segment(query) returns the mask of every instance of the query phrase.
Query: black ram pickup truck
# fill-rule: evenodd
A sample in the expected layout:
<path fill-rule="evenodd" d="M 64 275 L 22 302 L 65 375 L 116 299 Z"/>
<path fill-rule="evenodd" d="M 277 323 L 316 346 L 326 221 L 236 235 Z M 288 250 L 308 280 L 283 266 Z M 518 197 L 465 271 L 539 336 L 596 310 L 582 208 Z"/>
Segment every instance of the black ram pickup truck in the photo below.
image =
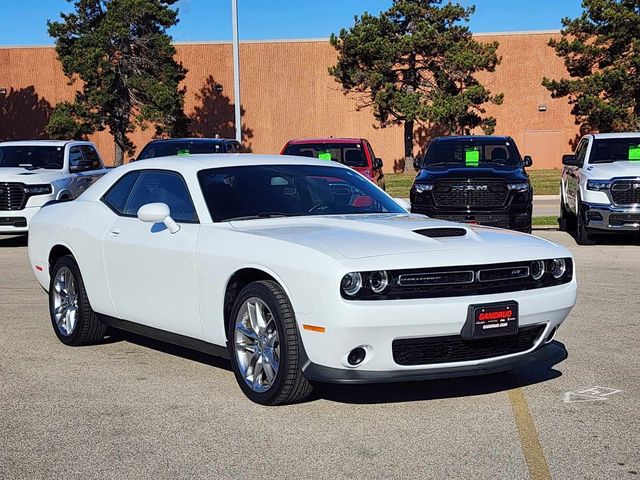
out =
<path fill-rule="evenodd" d="M 532 226 L 532 186 L 525 168 L 533 164 L 530 156 L 522 158 L 512 138 L 499 136 L 451 136 L 435 138 L 430 144 L 423 158 L 415 162 L 419 172 L 410 191 L 411 209 L 413 213 L 424 214 L 430 217 L 466 223 L 473 223 L 511 229 L 529 233 Z"/>

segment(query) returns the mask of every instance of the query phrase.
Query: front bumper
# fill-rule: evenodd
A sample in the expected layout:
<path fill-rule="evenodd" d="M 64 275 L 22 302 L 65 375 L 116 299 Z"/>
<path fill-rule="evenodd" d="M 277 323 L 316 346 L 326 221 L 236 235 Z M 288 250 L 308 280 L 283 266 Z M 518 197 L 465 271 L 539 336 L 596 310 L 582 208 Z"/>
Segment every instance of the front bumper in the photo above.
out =
<path fill-rule="evenodd" d="M 323 311 L 297 315 L 306 356 L 303 362 L 303 371 L 306 377 L 311 380 L 333 383 L 352 383 L 385 382 L 482 374 L 513 369 L 548 342 L 567 316 L 575 303 L 576 295 L 575 277 L 569 284 L 527 291 L 478 296 L 430 299 L 375 301 L 354 301 L 326 302 L 335 306 Z M 469 305 L 501 302 L 514 299 L 519 304 L 519 324 L 521 328 L 536 325 L 541 327 L 540 332 L 529 347 L 516 353 L 487 358 L 414 365 L 400 365 L 394 360 L 393 340 L 453 336 L 459 336 L 466 321 Z M 347 360 L 348 354 L 356 347 L 363 347 L 368 352 L 363 362 L 356 367 L 350 366 Z M 326 326 L 324 333 L 305 330 L 304 324 Z"/>
<path fill-rule="evenodd" d="M 447 220 L 462 223 L 476 223 L 482 225 L 511 229 L 528 233 L 532 226 L 532 207 L 529 205 L 515 205 L 506 209 L 486 210 L 470 210 L 464 211 L 456 210 L 452 210 L 417 204 L 412 204 L 411 212 L 426 215 L 432 218 Z"/>
<path fill-rule="evenodd" d="M 626 231 L 631 232 L 640 230 L 640 206 L 621 207 L 608 204 L 600 204 L 583 202 L 581 210 L 585 217 L 585 223 L 587 227 L 595 229 L 610 231 Z"/>
<path fill-rule="evenodd" d="M 34 215 L 39 211 L 41 207 L 27 207 L 21 210 L 0 211 L 0 234 L 22 234 L 28 232 L 29 224 Z"/>

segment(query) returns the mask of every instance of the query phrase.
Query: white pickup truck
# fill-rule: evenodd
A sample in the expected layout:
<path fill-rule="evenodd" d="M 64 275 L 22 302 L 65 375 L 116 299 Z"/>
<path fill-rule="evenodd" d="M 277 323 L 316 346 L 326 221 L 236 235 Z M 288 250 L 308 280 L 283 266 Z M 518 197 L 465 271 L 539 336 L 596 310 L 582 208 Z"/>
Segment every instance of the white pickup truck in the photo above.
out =
<path fill-rule="evenodd" d="M 27 233 L 31 219 L 42 206 L 53 200 L 74 199 L 96 180 L 107 172 L 93 143 L 82 141 L 22 141 L 0 142 L 0 234 L 12 234 Z"/>
<path fill-rule="evenodd" d="M 577 243 L 583 245 L 594 244 L 593 232 L 615 232 L 619 231 L 636 232 L 640 231 L 640 132 L 630 133 L 590 134 L 581 139 L 573 155 L 564 155 L 562 160 L 563 166 L 561 185 L 561 208 L 559 224 L 561 230 L 575 229 Z"/>

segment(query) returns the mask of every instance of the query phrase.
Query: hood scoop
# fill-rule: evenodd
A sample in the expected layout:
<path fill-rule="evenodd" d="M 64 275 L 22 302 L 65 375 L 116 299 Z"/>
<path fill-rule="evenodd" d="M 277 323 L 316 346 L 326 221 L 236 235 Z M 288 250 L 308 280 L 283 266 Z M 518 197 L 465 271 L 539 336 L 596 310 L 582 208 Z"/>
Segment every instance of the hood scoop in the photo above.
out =
<path fill-rule="evenodd" d="M 467 235 L 467 230 L 462 228 L 450 227 L 445 227 L 443 228 L 431 228 L 416 230 L 412 230 L 416 233 L 423 236 L 431 238 L 460 237 Z"/>

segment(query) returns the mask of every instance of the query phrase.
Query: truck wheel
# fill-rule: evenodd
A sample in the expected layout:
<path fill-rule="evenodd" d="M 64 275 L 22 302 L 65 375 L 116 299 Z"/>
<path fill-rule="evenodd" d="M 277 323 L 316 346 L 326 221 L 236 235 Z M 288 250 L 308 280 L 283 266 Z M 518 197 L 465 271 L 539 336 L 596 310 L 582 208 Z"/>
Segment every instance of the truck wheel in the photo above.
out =
<path fill-rule="evenodd" d="M 97 317 L 91 308 L 84 284 L 77 264 L 72 256 L 68 255 L 57 260 L 51 270 L 51 276 L 49 288 L 49 305 L 51 319 L 55 334 L 62 343 L 71 346 L 79 346 L 98 343 L 105 335 L 106 327 Z"/>
<path fill-rule="evenodd" d="M 242 289 L 234 302 L 228 334 L 231 363 L 237 382 L 245 395 L 254 402 L 265 405 L 274 405 L 295 403 L 303 400 L 311 394 L 312 387 L 301 371 L 301 340 L 298 333 L 293 309 L 283 289 L 275 281 L 265 280 L 251 283 Z"/>
<path fill-rule="evenodd" d="M 565 232 L 569 230 L 570 213 L 568 211 L 565 205 L 564 199 L 561 193 L 560 200 L 560 215 L 558 219 L 559 230 Z"/>
<path fill-rule="evenodd" d="M 580 245 L 594 245 L 595 243 L 590 234 L 585 224 L 583 213 L 580 211 L 578 211 L 576 220 L 577 224 L 576 229 L 576 242 Z"/>

